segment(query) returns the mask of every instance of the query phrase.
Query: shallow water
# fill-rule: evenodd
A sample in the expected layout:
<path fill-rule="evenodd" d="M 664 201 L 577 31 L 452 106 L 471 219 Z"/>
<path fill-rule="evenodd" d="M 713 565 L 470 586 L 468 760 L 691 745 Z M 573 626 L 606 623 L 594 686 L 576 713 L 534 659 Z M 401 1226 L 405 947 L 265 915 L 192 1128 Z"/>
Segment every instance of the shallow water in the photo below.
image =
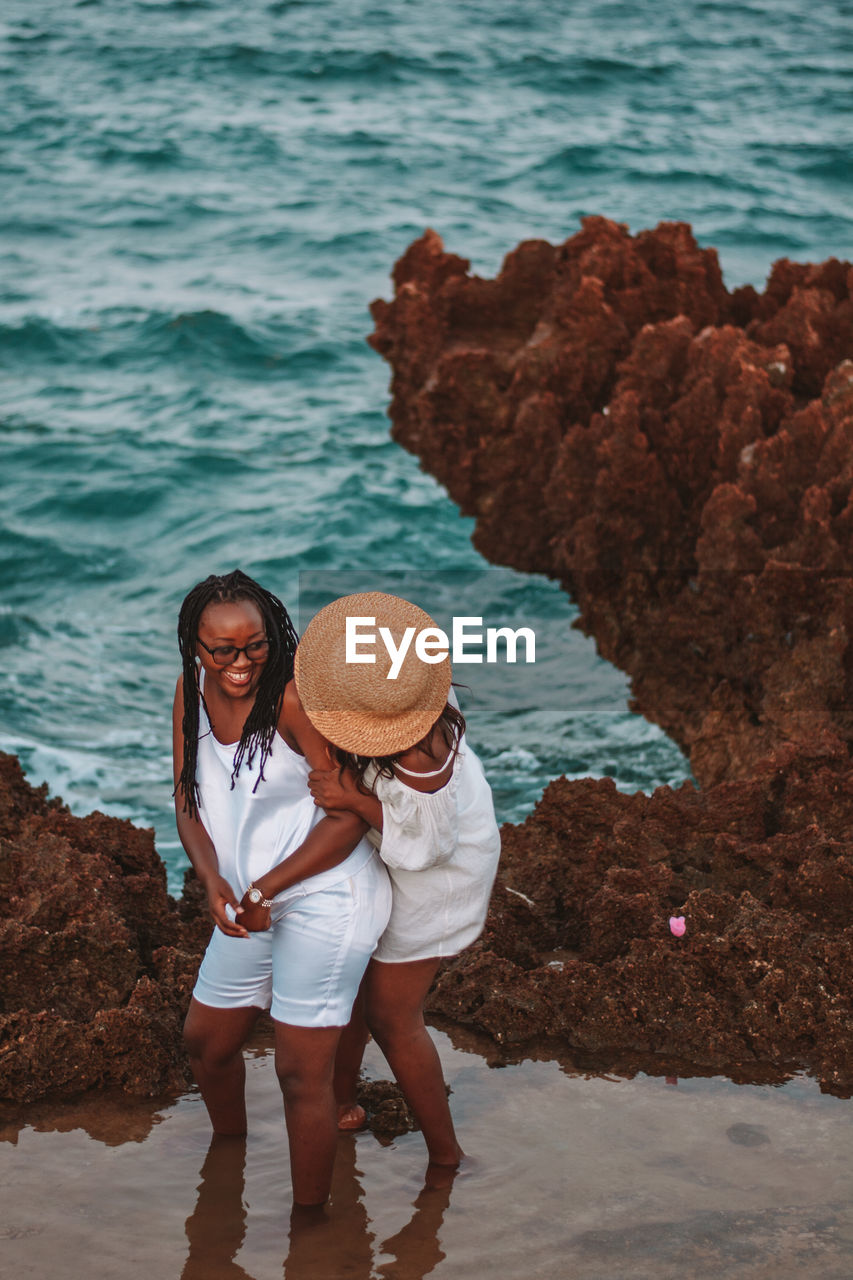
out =
<path fill-rule="evenodd" d="M 449 1189 L 422 1191 L 425 1158 L 420 1134 L 406 1134 L 383 1147 L 371 1133 L 341 1136 L 327 1227 L 289 1236 L 289 1173 L 279 1094 L 271 1057 L 261 1035 L 248 1063 L 249 1139 L 211 1149 L 204 1105 L 192 1093 L 165 1107 L 104 1098 L 30 1112 L 29 1122 L 0 1129 L 0 1187 L 4 1208 L 0 1237 L 4 1274 L 126 1280 L 266 1280 L 282 1273 L 287 1280 L 460 1280 L 492 1275 L 498 1280 L 605 1280 L 711 1276 L 744 1280 L 848 1280 L 853 1271 L 851 1116 L 848 1104 L 820 1094 L 812 1081 L 797 1077 L 783 1087 L 737 1086 L 720 1079 L 589 1077 L 551 1060 L 490 1067 L 471 1042 L 436 1033 L 461 1139 L 474 1158 Z M 371 1043 L 366 1062 L 369 1076 L 387 1077 L 384 1060 Z"/>

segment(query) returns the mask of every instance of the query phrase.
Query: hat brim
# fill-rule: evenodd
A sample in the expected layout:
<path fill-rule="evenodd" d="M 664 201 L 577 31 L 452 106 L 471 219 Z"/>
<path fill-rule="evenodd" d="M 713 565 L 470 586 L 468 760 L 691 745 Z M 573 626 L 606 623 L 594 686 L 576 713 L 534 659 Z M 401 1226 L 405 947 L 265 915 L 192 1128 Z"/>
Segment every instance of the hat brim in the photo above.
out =
<path fill-rule="evenodd" d="M 417 632 L 437 626 L 426 612 L 407 600 L 373 591 L 340 598 L 318 612 L 305 631 L 296 652 L 294 670 L 297 691 L 310 722 L 332 744 L 359 756 L 380 757 L 395 755 L 414 746 L 425 737 L 446 706 L 451 683 L 451 666 L 447 654 L 439 662 L 424 662 L 417 654 L 411 641 L 395 680 L 389 677 L 390 660 L 377 645 L 376 662 L 354 663 L 345 661 L 345 637 L 347 617 L 374 617 L 376 630 L 386 626 L 397 639 L 412 626 Z"/>

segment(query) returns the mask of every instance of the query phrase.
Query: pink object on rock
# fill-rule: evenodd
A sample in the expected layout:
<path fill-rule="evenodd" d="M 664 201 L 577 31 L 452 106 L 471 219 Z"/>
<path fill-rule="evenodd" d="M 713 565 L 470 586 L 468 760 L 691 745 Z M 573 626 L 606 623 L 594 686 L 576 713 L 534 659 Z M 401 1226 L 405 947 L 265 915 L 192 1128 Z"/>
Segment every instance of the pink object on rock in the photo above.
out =
<path fill-rule="evenodd" d="M 673 916 L 669 918 L 670 930 L 674 936 L 679 937 L 684 935 L 686 928 L 686 921 L 684 916 Z"/>

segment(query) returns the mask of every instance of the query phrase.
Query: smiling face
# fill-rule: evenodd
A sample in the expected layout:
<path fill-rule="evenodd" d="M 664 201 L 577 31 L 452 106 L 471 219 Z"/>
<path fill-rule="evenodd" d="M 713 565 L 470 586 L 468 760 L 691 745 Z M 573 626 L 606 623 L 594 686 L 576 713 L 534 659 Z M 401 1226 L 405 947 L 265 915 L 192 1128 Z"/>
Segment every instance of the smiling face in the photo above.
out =
<path fill-rule="evenodd" d="M 206 681 L 212 683 L 229 698 L 242 698 L 254 694 L 268 656 L 266 651 L 261 657 L 249 658 L 244 647 L 267 637 L 261 614 L 257 606 L 249 599 L 228 603 L 211 603 L 202 612 L 198 627 L 198 639 L 204 643 L 196 646 L 197 655 L 206 674 Z M 242 650 L 225 666 L 218 666 L 207 649 L 233 645 Z"/>

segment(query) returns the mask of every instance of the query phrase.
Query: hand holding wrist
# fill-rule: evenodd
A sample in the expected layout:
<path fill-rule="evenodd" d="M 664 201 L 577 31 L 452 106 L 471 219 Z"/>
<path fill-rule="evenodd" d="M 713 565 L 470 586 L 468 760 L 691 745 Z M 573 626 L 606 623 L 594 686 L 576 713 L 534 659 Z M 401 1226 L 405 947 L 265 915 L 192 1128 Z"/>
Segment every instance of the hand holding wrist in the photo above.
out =
<path fill-rule="evenodd" d="M 258 887 L 250 884 L 243 897 L 240 904 L 240 924 L 250 933 L 268 930 L 271 926 L 270 902 Z"/>
<path fill-rule="evenodd" d="M 258 906 L 268 909 L 272 907 L 272 900 L 260 884 L 253 882 L 248 887 L 246 894 L 247 900 L 251 905 Z"/>

